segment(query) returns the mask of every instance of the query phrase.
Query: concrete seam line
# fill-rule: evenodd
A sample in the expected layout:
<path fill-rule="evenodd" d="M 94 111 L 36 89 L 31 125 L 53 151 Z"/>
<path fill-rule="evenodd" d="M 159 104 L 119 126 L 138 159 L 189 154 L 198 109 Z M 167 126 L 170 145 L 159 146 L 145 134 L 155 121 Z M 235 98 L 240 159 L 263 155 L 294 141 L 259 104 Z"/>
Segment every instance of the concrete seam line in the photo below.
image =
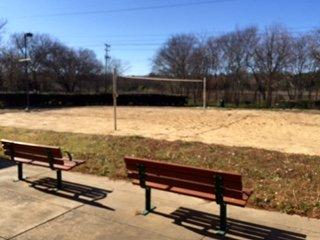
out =
<path fill-rule="evenodd" d="M 176 240 L 176 238 L 173 238 L 171 237 L 158 232 L 150 230 L 147 230 L 144 228 L 130 224 L 114 219 L 109 219 L 105 217 L 97 215 L 96 215 L 93 213 L 88 212 L 79 210 L 83 213 L 89 215 L 94 216 L 101 219 L 112 222 L 117 223 L 121 225 L 124 225 L 138 229 L 150 232 L 150 233 L 154 233 L 167 238 L 169 239 Z M 203 238 L 198 239 L 200 240 Z"/>
<path fill-rule="evenodd" d="M 29 194 L 25 193 L 18 192 L 18 194 L 25 196 L 28 196 L 36 199 L 42 201 L 49 201 L 46 199 L 44 199 L 40 197 L 34 196 L 30 196 Z M 63 205 L 58 204 L 53 202 L 50 202 L 50 204 L 60 207 L 68 208 L 70 208 Z M 17 194 L 17 191 L 11 189 L 6 187 L 3 187 L 7 189 L 6 190 L 13 192 Z M 82 203 L 78 206 L 77 207 L 83 206 L 81 205 L 85 205 Z"/>
<path fill-rule="evenodd" d="M 83 206 L 84 204 L 83 203 L 82 205 L 75 207 L 64 212 L 56 216 L 41 223 L 35 226 L 30 228 L 30 229 L 25 230 L 9 238 L 8 240 L 13 239 L 26 233 L 41 226 L 54 220 L 66 214 Z"/>

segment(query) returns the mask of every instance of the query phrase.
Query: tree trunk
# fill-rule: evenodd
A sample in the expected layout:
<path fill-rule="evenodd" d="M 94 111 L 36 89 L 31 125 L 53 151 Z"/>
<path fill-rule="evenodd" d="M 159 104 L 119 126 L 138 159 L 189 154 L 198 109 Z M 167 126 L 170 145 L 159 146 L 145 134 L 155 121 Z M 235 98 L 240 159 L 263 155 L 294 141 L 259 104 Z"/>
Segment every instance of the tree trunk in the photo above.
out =
<path fill-rule="evenodd" d="M 266 107 L 269 108 L 272 106 L 272 90 L 269 86 L 267 92 Z"/>

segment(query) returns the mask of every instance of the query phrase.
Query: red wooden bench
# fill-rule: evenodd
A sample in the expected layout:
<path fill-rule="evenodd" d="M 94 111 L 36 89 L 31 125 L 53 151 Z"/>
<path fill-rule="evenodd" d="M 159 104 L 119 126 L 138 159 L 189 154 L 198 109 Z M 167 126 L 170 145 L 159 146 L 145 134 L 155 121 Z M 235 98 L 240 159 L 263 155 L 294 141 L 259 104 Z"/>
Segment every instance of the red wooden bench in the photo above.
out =
<path fill-rule="evenodd" d="M 48 146 L 14 141 L 3 139 L 1 141 L 4 150 L 4 154 L 10 156 L 11 160 L 15 161 L 17 163 L 18 171 L 18 179 L 23 181 L 23 164 L 35 165 L 36 166 L 46 167 L 57 171 L 57 188 L 60 189 L 62 188 L 62 176 L 61 171 L 68 171 L 82 164 L 86 161 L 80 160 L 74 160 L 69 152 L 66 153 L 68 157 L 63 157 L 60 147 Z"/>
<path fill-rule="evenodd" d="M 220 225 L 219 234 L 225 234 L 227 226 L 226 205 L 228 204 L 241 207 L 245 207 L 253 190 L 249 189 L 243 188 L 242 183 L 242 176 L 238 174 L 211 170 L 192 167 L 144 159 L 129 157 L 124 158 L 126 166 L 128 178 L 132 179 L 133 184 L 138 185 L 145 189 L 145 210 L 142 214 L 146 215 L 154 209 L 151 205 L 151 190 L 152 188 L 191 196 L 213 201 L 220 205 Z"/>

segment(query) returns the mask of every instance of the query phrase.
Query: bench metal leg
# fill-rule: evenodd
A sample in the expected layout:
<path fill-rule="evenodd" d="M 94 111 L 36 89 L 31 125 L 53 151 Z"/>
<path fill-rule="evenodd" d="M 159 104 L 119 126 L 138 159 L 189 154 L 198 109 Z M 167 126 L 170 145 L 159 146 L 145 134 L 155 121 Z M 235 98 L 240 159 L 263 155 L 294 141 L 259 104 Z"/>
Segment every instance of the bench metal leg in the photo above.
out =
<path fill-rule="evenodd" d="M 145 215 L 146 215 L 153 211 L 156 207 L 152 207 L 151 204 L 151 188 L 146 187 L 145 190 L 145 209 L 142 214 Z"/>
<path fill-rule="evenodd" d="M 225 203 L 221 203 L 223 204 L 220 204 L 220 227 L 218 233 L 220 235 L 224 235 L 226 234 L 227 226 L 227 205 Z"/>
<path fill-rule="evenodd" d="M 23 164 L 19 162 L 18 164 L 17 162 L 18 176 L 18 180 L 23 180 Z"/>
<path fill-rule="evenodd" d="M 219 205 L 220 209 L 220 223 L 219 230 L 217 233 L 218 235 L 222 235 L 223 237 L 226 233 L 227 225 L 227 211 L 226 207 L 227 207 L 226 203 L 224 201 L 223 196 L 224 192 L 223 177 L 218 175 L 216 176 L 215 177 L 215 187 L 216 203 Z"/>
<path fill-rule="evenodd" d="M 57 170 L 57 189 L 62 189 L 62 175 L 61 170 Z"/>

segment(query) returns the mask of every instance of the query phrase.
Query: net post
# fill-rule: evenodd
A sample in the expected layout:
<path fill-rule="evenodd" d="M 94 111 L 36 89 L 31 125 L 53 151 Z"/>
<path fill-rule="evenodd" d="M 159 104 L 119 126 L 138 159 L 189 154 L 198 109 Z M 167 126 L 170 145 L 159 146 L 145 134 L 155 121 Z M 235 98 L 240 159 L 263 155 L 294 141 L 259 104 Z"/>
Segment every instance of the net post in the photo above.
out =
<path fill-rule="evenodd" d="M 117 71 L 115 67 L 113 70 L 113 109 L 114 125 L 114 131 L 118 130 L 117 129 L 117 110 L 116 112 L 117 104 Z"/>
<path fill-rule="evenodd" d="M 207 80 L 205 76 L 203 79 L 203 108 L 206 109 L 207 105 L 207 98 L 206 93 L 207 95 L 207 89 L 206 91 L 207 85 L 206 87 L 207 83 Z"/>

